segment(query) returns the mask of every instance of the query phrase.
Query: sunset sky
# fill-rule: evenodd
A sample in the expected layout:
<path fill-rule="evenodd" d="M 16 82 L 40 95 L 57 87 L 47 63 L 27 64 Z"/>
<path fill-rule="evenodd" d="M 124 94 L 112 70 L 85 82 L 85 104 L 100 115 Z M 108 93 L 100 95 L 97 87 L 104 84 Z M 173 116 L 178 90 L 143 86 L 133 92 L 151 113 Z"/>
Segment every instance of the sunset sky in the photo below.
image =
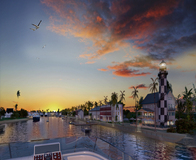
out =
<path fill-rule="evenodd" d="M 167 0 L 147 0 L 149 1 L 140 0 L 61 0 L 0 0 L 0 6 L 0 107 L 9 108 L 14 108 L 15 103 L 18 103 L 18 109 L 23 108 L 28 110 L 47 109 L 54 110 L 67 108 L 83 104 L 87 101 L 96 101 L 103 100 L 105 96 L 111 97 L 111 93 L 125 90 L 125 106 L 133 106 L 135 101 L 131 98 L 132 86 L 140 86 L 139 91 L 139 96 L 145 96 L 150 92 L 148 86 L 152 82 L 150 78 L 156 78 L 158 73 L 159 64 L 163 59 L 167 63 L 168 71 L 168 81 L 172 84 L 174 97 L 184 91 L 185 85 L 189 90 L 196 82 L 196 0 L 175 1 Z M 41 21 L 40 28 L 34 31 L 29 28 L 35 28 L 32 24 L 37 24 Z M 21 95 L 18 99 L 16 93 L 20 89 Z"/>

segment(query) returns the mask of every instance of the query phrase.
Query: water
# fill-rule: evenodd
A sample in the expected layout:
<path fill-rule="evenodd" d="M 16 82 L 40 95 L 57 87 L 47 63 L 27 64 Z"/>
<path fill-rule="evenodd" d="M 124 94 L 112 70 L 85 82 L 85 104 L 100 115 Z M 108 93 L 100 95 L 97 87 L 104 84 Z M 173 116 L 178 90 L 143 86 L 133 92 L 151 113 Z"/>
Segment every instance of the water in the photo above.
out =
<path fill-rule="evenodd" d="M 130 134 L 131 133 L 124 133 L 120 131 L 113 128 L 110 128 L 98 125 L 94 125 L 92 128 L 91 136 L 96 136 L 101 138 L 128 154 L 132 156 L 136 159 L 152 159 L 177 160 L 181 159 L 186 160 L 190 160 L 194 159 L 193 156 L 193 152 L 186 147 L 178 144 L 160 141 L 145 137 L 134 132 Z M 63 120 L 60 118 L 54 117 L 50 117 L 48 122 L 46 122 L 48 118 L 46 117 L 41 117 L 39 122 L 34 122 L 31 120 L 23 122 L 11 123 L 6 124 L 4 133 L 0 133 L 0 143 L 21 142 L 25 142 L 38 139 L 46 139 L 66 137 L 75 136 L 84 136 L 84 132 L 82 132 L 80 126 L 69 125 L 69 120 Z"/>

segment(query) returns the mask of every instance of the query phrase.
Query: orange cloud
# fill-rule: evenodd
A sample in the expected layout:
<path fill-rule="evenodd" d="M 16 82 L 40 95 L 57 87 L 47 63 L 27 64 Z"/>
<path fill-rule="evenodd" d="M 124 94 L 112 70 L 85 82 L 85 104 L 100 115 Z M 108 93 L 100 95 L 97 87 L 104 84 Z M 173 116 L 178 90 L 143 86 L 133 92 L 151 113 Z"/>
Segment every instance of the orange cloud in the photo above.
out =
<path fill-rule="evenodd" d="M 101 68 L 103 69 L 97 69 L 100 71 L 107 71 L 109 70 L 105 69 Z"/>
<path fill-rule="evenodd" d="M 99 16 L 97 16 L 97 22 L 101 22 L 102 20 L 103 19 Z"/>
<path fill-rule="evenodd" d="M 145 76 L 152 73 L 148 72 L 145 72 L 139 73 L 138 74 L 139 70 L 133 70 L 125 68 L 126 69 L 122 69 L 114 71 L 113 70 L 113 74 L 117 76 L 128 77 L 134 77 L 141 76 Z"/>
<path fill-rule="evenodd" d="M 140 89 L 140 88 L 143 89 L 147 89 L 148 87 L 144 84 L 140 84 L 136 86 L 133 86 L 129 87 L 129 89 L 133 89 L 133 87 Z"/>
<path fill-rule="evenodd" d="M 91 57 L 93 54 L 89 53 L 91 54 L 82 54 L 78 56 L 81 58 Z"/>
<path fill-rule="evenodd" d="M 80 57 L 85 57 L 89 59 L 97 58 L 106 54 L 111 53 L 117 51 L 122 47 L 128 46 L 131 43 L 127 41 L 135 41 L 136 47 L 140 49 L 146 49 L 146 46 L 137 46 L 143 44 L 150 41 L 154 36 L 155 31 L 161 26 L 166 24 L 158 24 L 157 20 L 167 15 L 171 14 L 178 5 L 178 1 L 172 1 L 168 0 L 162 1 L 155 1 L 150 4 L 147 2 L 141 3 L 138 1 L 133 1 L 125 0 L 121 2 L 117 1 L 113 1 L 110 3 L 103 1 L 82 1 L 68 0 L 64 1 L 64 0 L 59 1 L 53 0 L 41 0 L 42 4 L 43 4 L 52 9 L 55 13 L 51 13 L 50 20 L 51 24 L 48 28 L 52 31 L 65 36 L 70 35 L 80 38 L 85 39 L 92 41 L 93 45 L 93 54 L 88 56 L 80 55 Z"/>
<path fill-rule="evenodd" d="M 159 69 L 159 67 L 158 62 L 157 62 L 153 60 L 148 56 L 143 56 L 139 57 L 135 57 L 134 59 L 127 61 L 126 61 L 122 63 L 117 63 L 117 65 L 111 66 L 106 67 L 109 69 L 113 69 L 116 70 L 125 68 L 130 67 L 144 68 L 155 69 Z"/>
<path fill-rule="evenodd" d="M 94 64 L 96 62 L 94 61 L 89 61 L 84 64 Z"/>

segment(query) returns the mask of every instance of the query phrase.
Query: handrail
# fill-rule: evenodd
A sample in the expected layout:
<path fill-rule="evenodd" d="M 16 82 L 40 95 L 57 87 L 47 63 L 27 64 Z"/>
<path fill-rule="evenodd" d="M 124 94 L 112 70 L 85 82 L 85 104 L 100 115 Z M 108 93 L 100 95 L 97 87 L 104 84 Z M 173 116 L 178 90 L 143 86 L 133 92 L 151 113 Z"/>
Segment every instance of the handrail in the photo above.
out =
<path fill-rule="evenodd" d="M 112 144 L 101 138 L 94 136 L 86 137 L 88 136 L 83 136 L 81 137 L 77 137 L 75 140 L 75 141 L 65 145 L 68 146 L 70 144 L 70 145 L 71 148 L 69 148 L 62 150 L 62 151 L 67 153 L 68 151 L 77 152 L 78 150 L 82 151 L 83 150 L 87 150 L 100 154 L 106 158 L 107 158 L 112 160 L 117 158 L 118 155 L 118 159 L 123 160 L 127 160 L 125 159 L 132 160 L 133 160 L 133 157 L 116 147 Z M 70 149 L 72 148 L 71 146 L 73 146 L 73 143 L 75 143 L 74 148 L 75 149 Z M 104 148 L 100 148 L 104 146 L 106 148 L 102 149 Z M 107 144 L 103 145 L 103 143 L 107 143 Z M 108 144 L 108 149 L 106 146 L 107 146 L 107 145 Z M 83 146 L 81 149 L 81 145 Z M 89 139 L 86 139 L 87 138 Z"/>

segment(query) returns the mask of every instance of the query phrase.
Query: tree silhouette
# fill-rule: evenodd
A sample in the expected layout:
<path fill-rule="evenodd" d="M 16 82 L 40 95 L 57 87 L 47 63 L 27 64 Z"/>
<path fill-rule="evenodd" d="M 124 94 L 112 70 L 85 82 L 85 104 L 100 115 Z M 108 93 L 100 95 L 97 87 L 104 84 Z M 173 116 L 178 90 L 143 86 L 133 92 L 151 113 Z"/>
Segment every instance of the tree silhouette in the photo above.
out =
<path fill-rule="evenodd" d="M 18 104 L 15 104 L 15 111 L 17 111 Z"/>
<path fill-rule="evenodd" d="M 120 102 L 124 102 L 122 101 L 125 100 L 125 91 L 119 91 L 121 92 L 120 97 Z"/>
<path fill-rule="evenodd" d="M 136 100 L 138 97 L 138 92 L 140 92 L 136 89 L 139 87 L 135 87 L 133 86 L 134 91 L 133 89 L 132 94 L 132 98 L 135 99 L 135 103 L 136 117 L 136 127 L 137 125 L 137 112 L 138 110 L 136 104 Z"/>
<path fill-rule="evenodd" d="M 155 80 L 152 78 L 151 77 L 152 82 L 149 86 L 151 92 L 154 93 L 154 103 L 155 113 L 154 118 L 155 130 L 156 133 L 156 112 L 155 99 L 155 92 L 159 91 L 157 90 L 158 82 L 155 82 L 159 79 L 157 77 Z"/>
<path fill-rule="evenodd" d="M 185 91 L 183 93 L 183 98 L 185 101 L 185 103 L 187 111 L 187 117 L 189 121 L 190 119 L 190 112 L 192 109 L 193 102 L 191 100 L 191 96 L 193 93 L 192 92 L 192 88 L 188 91 L 187 87 L 185 87 Z"/>
<path fill-rule="evenodd" d="M 107 97 L 109 96 L 104 96 L 104 102 L 106 106 L 107 104 Z"/>

